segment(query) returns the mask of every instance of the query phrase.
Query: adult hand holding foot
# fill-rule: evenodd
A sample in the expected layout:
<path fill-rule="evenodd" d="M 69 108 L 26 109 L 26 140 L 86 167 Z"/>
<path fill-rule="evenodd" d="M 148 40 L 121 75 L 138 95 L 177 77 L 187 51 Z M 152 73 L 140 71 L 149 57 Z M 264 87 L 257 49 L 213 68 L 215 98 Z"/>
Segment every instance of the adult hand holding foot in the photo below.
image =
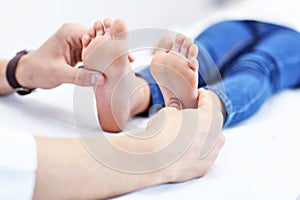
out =
<path fill-rule="evenodd" d="M 166 107 L 173 107 L 178 109 L 197 108 L 203 114 L 207 116 L 211 116 L 211 121 L 207 121 L 207 119 L 196 118 L 200 127 L 209 125 L 209 130 L 202 149 L 201 156 L 205 156 L 211 149 L 218 139 L 218 135 L 221 131 L 225 118 L 226 111 L 221 99 L 212 91 L 206 91 L 203 89 L 197 89 L 198 85 L 198 70 L 199 64 L 197 58 L 198 52 L 198 48 L 192 39 L 182 34 L 177 34 L 175 38 L 168 36 L 161 38 L 150 66 L 150 70 L 153 77 L 159 85 Z M 201 108 L 203 101 L 208 101 L 208 97 L 202 97 L 202 95 L 207 93 L 209 95 L 212 107 L 207 110 Z M 191 122 L 196 117 L 187 117 Z M 190 126 L 198 126 L 195 124 L 191 123 Z"/>
<path fill-rule="evenodd" d="M 37 168 L 32 169 L 22 168 L 22 161 L 17 168 L 13 166 L 4 170 L 0 170 L 0 177 L 16 178 L 22 187 L 14 188 L 10 190 L 0 190 L 0 198 L 7 199 L 7 195 L 11 197 L 18 193 L 20 198 L 47 199 L 91 199 L 108 198 L 151 186 L 164 183 L 185 181 L 193 178 L 203 176 L 214 162 L 225 141 L 221 131 L 222 118 L 218 115 L 214 115 L 211 111 L 213 105 L 207 91 L 201 91 L 199 97 L 199 108 L 191 110 L 179 110 L 168 108 L 162 110 L 168 120 L 168 124 L 154 143 L 150 140 L 146 143 L 133 141 L 124 136 L 117 137 L 107 136 L 112 140 L 130 150 L 134 148 L 136 152 L 141 152 L 159 148 L 162 143 L 170 143 L 178 131 L 174 129 L 173 122 L 180 120 L 182 112 L 190 112 L 199 117 L 203 123 L 194 134 L 195 136 L 186 152 L 184 152 L 178 160 L 162 169 L 153 172 L 136 174 L 120 172 L 103 165 L 87 152 L 79 139 L 47 138 L 28 136 L 37 143 Z M 81 58 L 81 47 L 80 39 L 83 34 L 87 32 L 86 28 L 77 24 L 65 24 L 57 32 L 38 49 L 22 57 L 17 65 L 16 78 L 23 87 L 32 88 L 38 87 L 43 88 L 53 88 L 63 83 L 75 83 L 75 78 L 78 85 L 92 85 L 98 81 L 90 77 L 96 75 L 101 77 L 101 73 L 80 69 L 72 68 Z M 36 154 L 35 150 L 29 151 L 22 151 L 19 144 L 26 146 L 34 145 L 34 143 L 27 143 L 21 138 L 2 133 L 3 137 L 9 139 L 11 144 L 15 145 L 16 155 L 0 156 L 3 163 L 28 155 L 35 158 Z M 5 76 L 8 60 L 2 60 L 0 64 L 0 94 L 6 94 L 13 92 Z M 204 142 L 211 131 L 219 135 L 218 140 L 207 155 L 201 157 Z M 141 102 L 137 101 L 132 106 L 132 114 L 141 112 L 134 108 L 144 109 L 148 108 L 150 95 L 143 95 L 143 92 L 149 92 L 146 87 L 141 94 L 145 98 L 140 98 L 144 106 L 136 106 Z M 28 179 L 32 186 L 24 184 L 24 175 L 28 175 Z M 4 154 L 8 152 L 5 145 L 0 145 Z M 109 151 L 100 145 L 98 149 L 104 152 Z M 136 77 L 135 82 L 142 85 L 142 80 Z M 159 118 L 153 117 L 151 128 Z M 17 170 L 24 174 L 20 177 L 16 177 Z M 14 172 L 12 177 L 6 173 L 10 170 Z M 173 148 L 169 152 L 173 154 L 177 150 Z M 6 140 L 0 140 L 0 144 L 5 144 Z M 32 174 L 36 174 L 35 178 L 29 178 Z M 6 191 L 16 191 L 8 195 Z M 156 162 L 154 159 L 147 162 Z M 33 186 L 35 191 L 32 197 Z M 211 126 L 212 121 L 216 126 Z M 114 68 L 110 68 L 114 74 Z M 10 184 L 4 184 L 2 188 Z"/>
<path fill-rule="evenodd" d="M 182 173 L 176 173 L 172 175 L 178 175 L 174 177 L 172 182 L 179 182 L 188 180 L 199 177 L 204 176 L 216 160 L 218 155 L 224 144 L 225 138 L 222 131 L 223 123 L 223 116 L 218 107 L 210 91 L 200 89 L 198 92 L 198 109 L 173 110 L 173 112 L 189 112 L 194 114 L 197 113 L 196 122 L 195 120 L 194 124 L 192 119 L 188 119 L 191 123 L 192 126 L 197 126 L 197 133 L 187 133 L 188 130 L 183 130 L 184 133 L 194 135 L 194 139 L 191 145 L 178 161 L 173 164 L 173 173 L 176 172 L 174 169 L 181 170 Z M 175 114 L 173 113 L 170 115 L 172 116 Z M 171 109 L 169 108 L 163 108 L 166 109 Z"/>
<path fill-rule="evenodd" d="M 222 116 L 218 114 L 215 115 L 211 112 L 214 107 L 208 91 L 201 90 L 199 97 L 199 109 L 179 110 L 172 108 L 163 108 L 158 115 L 165 114 L 166 124 L 158 135 L 150 139 L 144 140 L 135 140 L 131 137 L 124 135 L 116 137 L 114 136 L 106 136 L 112 143 L 129 152 L 151 152 L 159 149 L 166 144 L 170 144 L 178 134 L 178 126 L 174 126 L 174 121 L 180 121 L 185 111 L 197 117 L 201 123 L 196 132 L 192 133 L 193 137 L 188 148 L 183 153 L 178 159 L 177 149 L 173 148 L 168 151 L 166 155 L 160 155 L 152 159 L 146 160 L 147 163 L 152 164 L 159 162 L 162 158 L 166 158 L 175 154 L 176 159 L 163 168 L 155 170 L 151 172 L 137 173 L 128 173 L 116 170 L 104 165 L 95 158 L 95 151 L 93 156 L 89 154 L 82 144 L 79 139 L 51 139 L 37 138 L 38 150 L 38 165 L 35 192 L 35 199 L 100 199 L 112 197 L 147 187 L 160 184 L 174 182 L 180 182 L 203 176 L 210 168 L 215 161 L 224 143 L 224 137 L 222 133 Z M 208 141 L 207 138 L 210 133 L 216 133 L 218 136 L 218 140 L 213 142 L 209 151 L 205 156 L 201 156 L 204 147 Z M 148 128 L 151 128 L 161 120 L 157 115 L 152 118 L 152 123 L 150 123 Z M 110 149 L 97 145 L 98 150 L 109 154 Z M 91 139 L 91 142 L 96 142 L 98 144 L 97 140 L 105 140 L 104 136 L 97 139 Z M 183 132 L 188 131 L 184 128 Z"/>
<path fill-rule="evenodd" d="M 43 44 L 36 50 L 32 51 L 27 54 L 22 56 L 17 65 L 15 73 L 16 79 L 22 87 L 31 89 L 36 88 L 50 89 L 58 86 L 63 83 L 70 83 L 82 86 L 91 86 L 98 82 L 98 80 L 103 77 L 101 73 L 80 68 L 73 68 L 77 63 L 81 61 L 82 46 L 81 37 L 88 32 L 87 28 L 78 24 L 69 23 L 65 24 L 57 31 Z M 14 91 L 5 79 L 1 78 L 0 81 L 0 94 L 8 94 Z M 0 75 L 1 77 L 5 76 L 8 60 L 0 60 Z"/>

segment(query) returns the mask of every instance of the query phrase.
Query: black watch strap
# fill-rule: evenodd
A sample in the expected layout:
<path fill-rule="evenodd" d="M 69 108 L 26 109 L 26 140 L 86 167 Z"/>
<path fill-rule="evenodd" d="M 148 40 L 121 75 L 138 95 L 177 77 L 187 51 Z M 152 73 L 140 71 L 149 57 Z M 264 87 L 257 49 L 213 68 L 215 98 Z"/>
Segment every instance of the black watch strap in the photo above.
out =
<path fill-rule="evenodd" d="M 21 95 L 25 95 L 30 93 L 35 89 L 30 89 L 22 87 L 17 80 L 15 75 L 17 66 L 19 61 L 22 56 L 28 53 L 26 50 L 21 50 L 23 51 L 18 52 L 15 57 L 10 60 L 7 66 L 6 71 L 6 77 L 9 84 L 17 93 Z"/>

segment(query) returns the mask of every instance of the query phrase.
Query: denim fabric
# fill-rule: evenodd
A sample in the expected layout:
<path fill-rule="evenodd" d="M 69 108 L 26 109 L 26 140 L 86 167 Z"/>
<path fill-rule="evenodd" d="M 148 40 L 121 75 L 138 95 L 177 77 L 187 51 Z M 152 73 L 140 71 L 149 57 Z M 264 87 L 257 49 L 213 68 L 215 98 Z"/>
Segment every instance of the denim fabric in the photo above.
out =
<path fill-rule="evenodd" d="M 293 30 L 285 27 L 267 23 L 255 21 L 223 21 L 208 28 L 195 38 L 195 42 L 199 47 L 198 62 L 199 60 L 199 83 L 198 87 L 205 87 L 214 91 L 220 97 L 224 104 L 227 112 L 224 126 L 232 125 L 248 118 L 258 111 L 265 101 L 273 94 L 287 88 L 293 88 L 299 86 L 300 80 L 300 34 Z M 152 102 L 163 105 L 163 99 L 156 83 L 155 88 L 151 87 L 152 97 Z M 150 70 L 145 70 L 139 74 L 147 80 Z M 153 86 L 153 77 L 151 82 Z"/>
<path fill-rule="evenodd" d="M 165 106 L 163 96 L 159 87 L 159 86 L 154 79 L 150 71 L 150 69 L 151 68 L 147 67 L 138 72 L 136 72 L 136 75 L 142 77 L 148 83 L 151 93 L 151 100 L 150 105 L 151 105 L 148 111 L 145 112 L 140 114 L 140 116 L 148 116 L 152 114 L 153 112 L 153 114 L 163 107 Z"/>

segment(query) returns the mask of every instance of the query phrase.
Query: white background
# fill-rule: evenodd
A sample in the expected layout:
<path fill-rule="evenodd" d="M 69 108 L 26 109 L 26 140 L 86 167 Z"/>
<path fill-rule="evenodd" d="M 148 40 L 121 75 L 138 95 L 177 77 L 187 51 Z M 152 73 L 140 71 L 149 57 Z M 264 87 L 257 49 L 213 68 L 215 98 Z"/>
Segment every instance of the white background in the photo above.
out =
<path fill-rule="evenodd" d="M 126 20 L 130 29 L 134 29 L 148 27 L 155 28 L 168 28 L 176 24 L 191 24 L 197 20 L 201 19 L 206 14 L 217 5 L 224 4 L 222 0 L 153 0 L 149 1 L 139 0 L 51 0 L 44 1 L 40 0 L 9 0 L 5 1 L 1 0 L 0 23 L 1 30 L 0 45 L 0 58 L 11 56 L 17 51 L 23 48 L 32 49 L 36 48 L 43 42 L 57 29 L 65 22 L 77 22 L 90 27 L 96 19 L 102 19 L 106 17 L 121 18 Z M 230 2 L 235 0 L 226 0 Z"/>

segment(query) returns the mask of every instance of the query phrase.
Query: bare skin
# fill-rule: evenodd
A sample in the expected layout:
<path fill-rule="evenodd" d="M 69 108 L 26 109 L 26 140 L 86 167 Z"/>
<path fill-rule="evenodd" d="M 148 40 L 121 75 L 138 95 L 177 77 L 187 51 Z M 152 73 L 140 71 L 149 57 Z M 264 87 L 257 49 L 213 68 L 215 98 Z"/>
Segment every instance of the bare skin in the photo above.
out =
<path fill-rule="evenodd" d="M 103 23 L 96 21 L 93 28 L 82 38 L 83 46 L 84 47 L 82 57 L 86 68 L 102 72 L 106 78 L 106 82 L 95 87 L 97 105 L 99 122 L 103 130 L 111 132 L 119 132 L 124 128 L 129 118 L 148 109 L 150 102 L 150 90 L 146 82 L 141 78 L 135 76 L 130 65 L 132 58 L 128 55 L 126 45 L 126 34 L 127 28 L 123 20 L 117 19 L 113 23 L 111 19 L 105 19 Z M 163 94 L 166 107 L 175 107 L 179 109 L 190 108 L 197 108 L 198 90 L 198 62 L 196 58 L 198 53 L 198 49 L 191 39 L 179 33 L 174 40 L 167 36 L 161 39 L 150 66 L 151 72 L 158 83 Z M 223 103 L 215 93 L 209 91 L 218 111 L 222 113 L 225 119 L 225 111 Z"/>
<path fill-rule="evenodd" d="M 158 49 L 155 54 L 151 63 L 150 68 L 152 74 L 156 81 L 159 85 L 163 95 L 166 106 L 177 107 L 182 109 L 187 108 L 197 108 L 197 99 L 198 91 L 197 93 L 198 79 L 198 62 L 196 58 L 198 52 L 198 48 L 191 39 L 181 34 L 177 34 L 175 39 L 167 36 L 161 39 L 158 45 Z"/>
<path fill-rule="evenodd" d="M 166 116 L 166 125 L 156 137 L 142 141 L 133 139 L 124 135 L 119 137 L 111 136 L 107 138 L 128 152 L 154 152 L 161 149 L 163 143 L 168 145 L 178 133 L 178 128 L 174 126 L 174 121 L 181 121 L 182 116 L 186 114 L 198 116 L 203 125 L 198 128 L 196 133 L 192 133 L 186 129 L 182 131 L 185 133 L 195 135 L 189 147 L 180 158 L 173 163 L 166 167 L 152 172 L 138 173 L 127 173 L 115 170 L 104 165 L 87 152 L 79 139 L 63 139 L 41 138 L 37 137 L 38 161 L 38 168 L 36 172 L 36 182 L 35 186 L 34 199 L 105 199 L 154 185 L 172 182 L 180 182 L 203 176 L 210 168 L 215 161 L 224 143 L 224 137 L 222 133 L 222 116 L 218 113 L 211 112 L 215 107 L 208 91 L 203 90 L 199 92 L 199 103 L 197 109 L 178 110 L 173 108 L 164 108 L 157 114 Z M 146 161 L 150 163 L 159 162 L 162 157 L 173 156 L 177 153 L 176 149 L 173 149 L 152 159 Z M 211 144 L 211 148 L 208 154 L 204 157 L 200 157 L 202 151 L 206 143 Z M 147 128 L 152 129 L 155 124 L 160 123 L 160 117 L 157 116 L 152 118 L 152 122 Z M 110 150 L 100 145 L 98 151 L 108 152 Z M 217 139 L 210 142 L 207 138 L 211 135 L 216 135 Z M 90 139 L 97 144 L 103 137 Z"/>
<path fill-rule="evenodd" d="M 89 30 L 89 34 L 85 34 L 82 39 L 83 47 L 82 58 L 85 68 L 102 72 L 105 77 L 105 84 L 100 83 L 94 87 L 96 97 L 98 116 L 99 121 L 102 129 L 111 132 L 120 132 L 125 126 L 130 117 L 145 111 L 149 107 L 150 101 L 150 90 L 146 82 L 141 78 L 135 76 L 130 63 L 133 59 L 128 55 L 127 48 L 127 27 L 124 21 L 120 19 L 113 21 L 108 18 L 103 21 L 95 21 L 94 27 Z"/>
<path fill-rule="evenodd" d="M 158 46 L 150 66 L 151 72 L 154 78 L 158 83 L 163 95 L 166 107 L 174 107 L 178 109 L 193 108 L 199 108 L 199 97 L 200 93 L 198 87 L 198 70 L 199 64 L 197 58 L 198 48 L 191 39 L 181 34 L 177 34 L 174 40 L 171 36 L 165 36 L 159 41 Z M 214 106 L 213 113 L 220 114 L 223 116 L 223 122 L 224 122 L 226 115 L 225 107 L 219 96 L 209 89 L 208 93 L 210 94 L 211 100 Z"/>
<path fill-rule="evenodd" d="M 224 137 L 222 133 L 222 117 L 219 112 L 211 112 L 215 107 L 207 91 L 199 91 L 198 109 L 180 110 L 165 108 L 160 111 L 159 115 L 165 114 L 167 123 L 158 136 L 148 141 L 135 141 L 125 136 L 115 137 L 109 136 L 114 143 L 118 144 L 129 152 L 150 152 L 161 149 L 162 144 L 169 144 L 173 139 L 178 131 L 173 125 L 173 121 L 181 121 L 183 113 L 197 115 L 204 124 L 197 131 L 189 149 L 178 159 L 173 163 L 165 168 L 153 172 L 137 174 L 120 172 L 103 165 L 92 157 L 86 150 L 79 139 L 60 139 L 36 137 L 38 157 L 38 167 L 36 171 L 36 178 L 34 195 L 33 199 L 100 199 L 112 197 L 154 185 L 172 182 L 180 182 L 203 176 L 209 169 L 216 159 L 224 143 Z M 77 43 L 82 34 L 86 32 L 85 28 L 75 24 L 68 24 L 63 26 L 45 43 L 40 48 L 24 57 L 19 62 L 16 76 L 22 85 L 28 87 L 53 88 L 63 83 L 76 83 L 82 86 L 94 85 L 94 76 L 102 77 L 98 72 L 82 69 L 72 68 L 73 64 L 80 60 L 81 48 Z M 8 94 L 13 92 L 6 79 L 5 71 L 8 60 L 0 60 L 0 94 Z M 219 136 L 208 155 L 200 158 L 198 153 L 202 151 L 205 140 L 212 132 Z M 147 161 L 152 163 L 171 154 L 176 154 L 176 148 L 156 159 Z M 151 128 L 160 121 L 160 117 L 153 117 L 147 129 Z M 150 96 L 146 86 L 141 100 L 145 103 Z M 109 150 L 99 145 L 99 151 L 107 152 Z M 104 140 L 100 136 L 98 140 Z M 184 133 L 189 131 L 185 128 Z M 210 126 L 212 121 L 214 126 Z M 88 33 L 87 38 L 91 37 Z"/>
<path fill-rule="evenodd" d="M 84 34 L 88 32 L 89 29 L 79 24 L 66 23 L 59 28 L 52 36 L 37 49 L 23 56 L 18 63 L 16 71 L 16 79 L 23 87 L 30 88 L 38 88 L 49 89 L 54 88 L 64 83 L 70 83 L 82 86 L 92 86 L 95 84 L 95 80 L 103 79 L 102 74 L 97 72 L 84 69 L 74 68 L 77 62 L 81 61 L 82 44 L 80 39 Z M 9 59 L 0 59 L 0 95 L 6 95 L 15 92 L 8 83 L 6 79 L 6 70 Z"/>

